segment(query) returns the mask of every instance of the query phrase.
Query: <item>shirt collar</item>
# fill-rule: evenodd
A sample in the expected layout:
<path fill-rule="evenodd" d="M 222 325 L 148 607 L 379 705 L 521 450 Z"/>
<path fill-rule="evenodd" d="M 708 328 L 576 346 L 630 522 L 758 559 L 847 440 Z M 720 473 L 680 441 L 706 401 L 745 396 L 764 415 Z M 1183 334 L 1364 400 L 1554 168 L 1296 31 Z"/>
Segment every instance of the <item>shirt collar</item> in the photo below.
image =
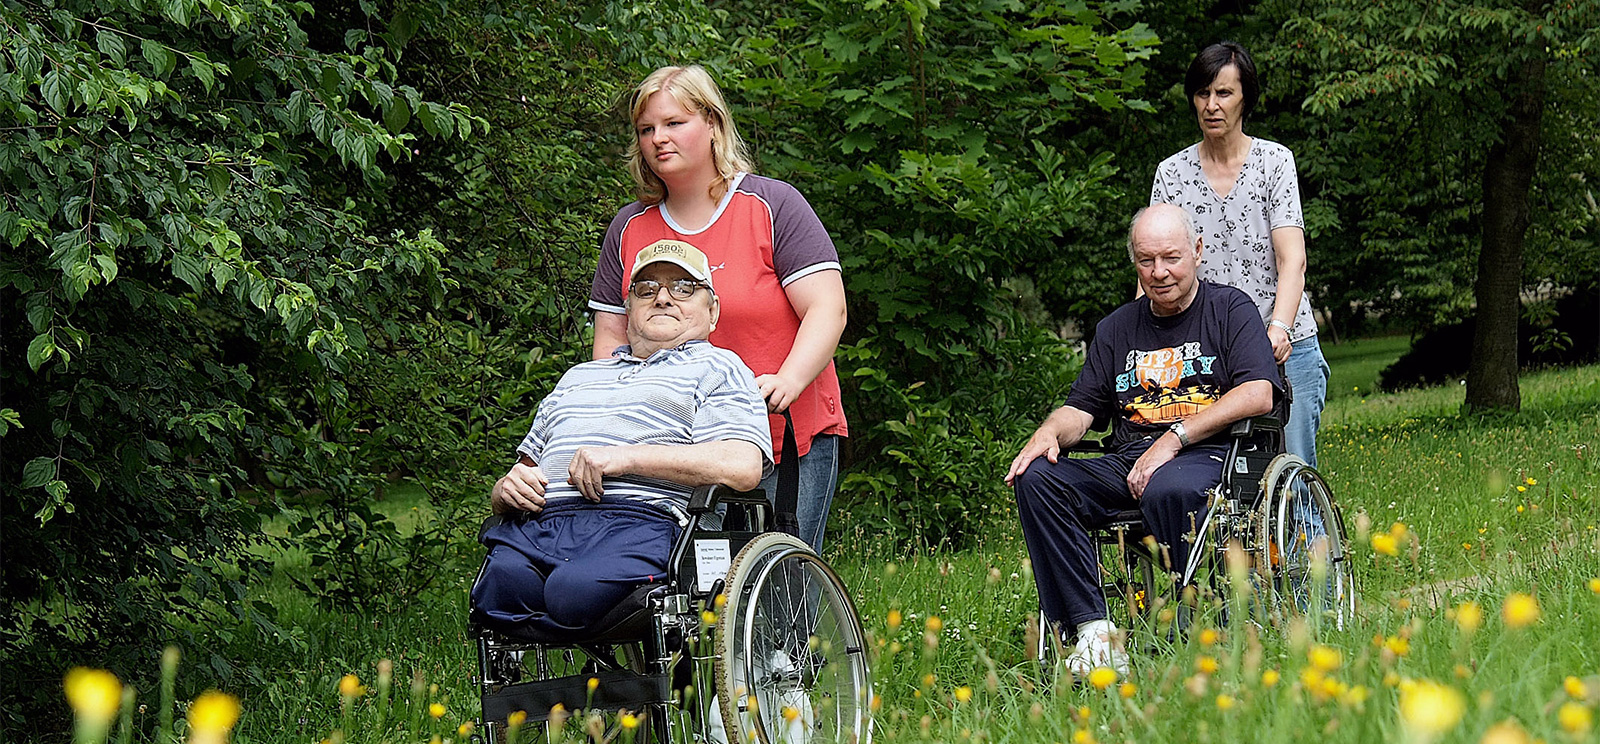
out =
<path fill-rule="evenodd" d="M 661 360 L 678 352 L 685 351 L 697 345 L 710 343 L 703 339 L 692 339 L 674 347 L 666 348 L 659 351 L 649 358 L 643 359 L 633 356 L 630 344 L 625 344 L 618 347 L 612 352 L 612 358 L 628 363 L 639 364 L 652 364 L 657 360 Z"/>

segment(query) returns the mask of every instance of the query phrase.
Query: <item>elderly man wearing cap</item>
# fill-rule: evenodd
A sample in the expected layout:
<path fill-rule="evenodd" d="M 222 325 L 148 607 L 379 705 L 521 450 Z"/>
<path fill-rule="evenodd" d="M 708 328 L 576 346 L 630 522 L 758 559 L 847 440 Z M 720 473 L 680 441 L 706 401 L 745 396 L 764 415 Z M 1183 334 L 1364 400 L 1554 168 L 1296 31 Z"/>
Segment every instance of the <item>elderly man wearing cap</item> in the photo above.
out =
<path fill-rule="evenodd" d="M 489 625 L 530 625 L 546 631 L 582 631 L 638 586 L 661 578 L 689 496 L 695 486 L 720 483 L 741 490 L 753 489 L 773 465 L 765 404 L 751 372 L 736 355 L 706 342 L 720 312 L 706 255 L 684 241 L 662 240 L 642 250 L 633 265 L 625 304 L 628 342 L 609 358 L 572 367 L 539 406 L 530 430 L 517 450 L 520 459 L 492 488 L 491 507 L 507 518 L 482 536 L 491 554 L 472 593 L 474 614 Z"/>

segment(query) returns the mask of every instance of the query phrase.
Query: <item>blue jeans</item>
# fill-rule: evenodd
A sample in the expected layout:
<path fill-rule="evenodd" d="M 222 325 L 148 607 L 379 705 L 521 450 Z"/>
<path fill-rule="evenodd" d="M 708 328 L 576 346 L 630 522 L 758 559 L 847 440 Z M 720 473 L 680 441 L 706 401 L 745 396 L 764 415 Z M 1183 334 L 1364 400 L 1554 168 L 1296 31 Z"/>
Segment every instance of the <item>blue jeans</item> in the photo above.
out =
<path fill-rule="evenodd" d="M 800 538 L 820 553 L 825 531 L 827 518 L 837 485 L 839 436 L 820 434 L 812 439 L 809 451 L 800 458 L 797 514 L 800 530 Z M 777 490 L 777 468 L 773 473 L 761 482 L 760 487 L 768 492 L 769 498 L 776 499 Z"/>
<path fill-rule="evenodd" d="M 1316 437 L 1320 424 L 1320 418 L 1326 402 L 1330 369 L 1321 351 L 1317 335 L 1292 343 L 1292 351 L 1284 367 L 1293 393 L 1289 420 L 1284 428 L 1287 451 L 1299 456 L 1314 468 L 1317 464 Z"/>

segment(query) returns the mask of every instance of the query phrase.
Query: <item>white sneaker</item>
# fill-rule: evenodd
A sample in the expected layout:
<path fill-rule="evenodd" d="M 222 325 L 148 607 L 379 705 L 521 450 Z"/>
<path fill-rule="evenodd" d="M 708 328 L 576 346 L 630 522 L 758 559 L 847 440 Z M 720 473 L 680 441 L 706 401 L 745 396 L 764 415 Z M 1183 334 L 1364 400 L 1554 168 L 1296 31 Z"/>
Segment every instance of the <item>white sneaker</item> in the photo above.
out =
<path fill-rule="evenodd" d="M 1115 626 L 1107 621 L 1093 621 L 1080 626 L 1074 651 L 1064 660 L 1069 671 L 1076 676 L 1086 678 L 1095 668 L 1108 667 L 1121 676 L 1127 676 L 1130 666 L 1129 656 L 1121 646 L 1121 640 Z"/>

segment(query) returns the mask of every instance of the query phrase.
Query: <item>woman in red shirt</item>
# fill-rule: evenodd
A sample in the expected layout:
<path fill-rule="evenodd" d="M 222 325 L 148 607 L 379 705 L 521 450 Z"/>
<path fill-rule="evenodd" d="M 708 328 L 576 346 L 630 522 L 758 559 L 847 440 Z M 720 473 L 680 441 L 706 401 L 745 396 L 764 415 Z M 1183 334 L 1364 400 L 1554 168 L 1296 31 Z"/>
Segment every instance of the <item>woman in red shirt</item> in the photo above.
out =
<path fill-rule="evenodd" d="M 640 250 L 664 238 L 689 242 L 708 256 L 721 303 L 721 318 L 708 340 L 737 354 L 750 366 L 771 413 L 789 411 L 794 419 L 800 458 L 799 519 L 802 539 L 819 549 L 837 480 L 839 439 L 848 433 L 833 356 L 847 320 L 846 304 L 838 253 L 814 211 L 795 188 L 784 182 L 751 174 L 750 159 L 717 85 L 701 66 L 659 68 L 636 88 L 629 107 L 635 135 L 628 164 L 640 199 L 619 211 L 606 232 L 588 304 L 595 312 L 594 358 L 609 358 L 625 340 L 626 319 L 623 308 L 627 270 Z M 772 416 L 775 453 L 781 451 L 782 419 Z M 771 493 L 772 476 L 762 483 Z"/>

